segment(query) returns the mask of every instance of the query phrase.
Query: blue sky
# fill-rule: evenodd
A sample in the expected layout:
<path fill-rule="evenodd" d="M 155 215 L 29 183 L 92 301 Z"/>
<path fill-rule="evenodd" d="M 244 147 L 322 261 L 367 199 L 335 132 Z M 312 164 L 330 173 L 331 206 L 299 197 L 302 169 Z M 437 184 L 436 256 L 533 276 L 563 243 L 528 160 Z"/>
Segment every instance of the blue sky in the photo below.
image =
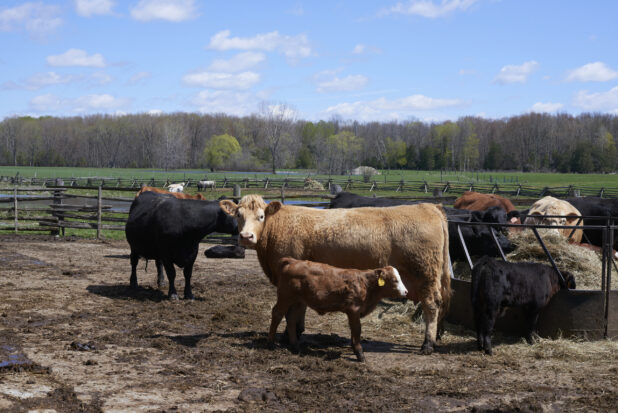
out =
<path fill-rule="evenodd" d="M 524 0 L 314 1 L 82 0 L 1 1 L 0 6 L 0 118 L 17 115 L 77 116 L 98 113 L 112 114 L 190 112 L 248 115 L 257 112 L 261 102 L 283 103 L 295 109 L 298 119 L 317 120 L 339 116 L 345 120 L 372 121 L 407 120 L 438 121 L 471 115 L 495 119 L 530 112 L 568 113 L 597 112 L 618 114 L 618 1 Z"/>

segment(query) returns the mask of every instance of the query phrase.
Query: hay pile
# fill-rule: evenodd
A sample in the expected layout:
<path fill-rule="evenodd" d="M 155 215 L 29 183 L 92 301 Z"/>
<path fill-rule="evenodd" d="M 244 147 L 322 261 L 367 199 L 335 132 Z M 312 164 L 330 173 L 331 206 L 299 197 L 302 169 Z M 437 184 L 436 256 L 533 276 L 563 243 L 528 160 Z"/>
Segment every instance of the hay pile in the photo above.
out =
<path fill-rule="evenodd" d="M 324 191 L 325 189 L 323 185 L 318 181 L 308 178 L 306 178 L 304 182 L 304 189 L 306 190 L 319 191 Z"/>
<path fill-rule="evenodd" d="M 560 271 L 568 271 L 575 276 L 577 289 L 601 289 L 602 264 L 600 255 L 588 249 L 568 242 L 567 238 L 556 231 L 551 229 L 544 230 L 540 229 L 539 233 Z M 508 261 L 513 262 L 531 261 L 549 264 L 548 260 L 532 231 L 524 231 L 510 234 L 509 238 L 515 244 L 516 249 L 507 255 Z M 612 288 L 618 288 L 618 277 L 612 277 Z"/>
<path fill-rule="evenodd" d="M 569 243 L 567 239 L 557 231 L 552 229 L 538 229 L 539 233 L 560 271 L 567 271 L 575 276 L 577 288 L 583 290 L 587 289 L 600 290 L 601 286 L 602 262 L 599 254 L 591 250 Z M 517 233 L 510 233 L 509 238 L 517 248 L 507 255 L 507 261 L 512 262 L 536 262 L 551 265 L 543 250 L 532 231 L 524 231 Z M 465 280 L 471 280 L 471 272 L 466 262 L 457 262 L 452 264 L 456 277 Z M 618 289 L 618 275 L 613 268 L 611 285 L 613 289 Z"/>

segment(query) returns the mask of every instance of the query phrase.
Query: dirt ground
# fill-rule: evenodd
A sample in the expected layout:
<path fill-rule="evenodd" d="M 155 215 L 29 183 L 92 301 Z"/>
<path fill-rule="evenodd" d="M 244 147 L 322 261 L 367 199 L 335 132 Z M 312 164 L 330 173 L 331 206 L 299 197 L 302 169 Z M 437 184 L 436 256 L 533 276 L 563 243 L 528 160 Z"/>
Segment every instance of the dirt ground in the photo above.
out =
<path fill-rule="evenodd" d="M 363 320 L 363 346 L 368 362 L 358 364 L 350 347 L 347 320 L 343 313 L 320 316 L 309 309 L 301 356 L 293 354 L 281 346 L 268 351 L 265 338 L 276 293 L 260 269 L 255 252 L 248 251 L 245 260 L 213 260 L 204 258 L 202 244 L 193 274 L 195 301 L 168 301 L 165 292 L 157 291 L 155 266 L 140 262 L 138 277 L 140 288 L 135 292 L 128 288 L 130 271 L 128 243 L 27 236 L 1 236 L 0 241 L 0 412 L 28 411 L 49 412 L 89 412 L 312 411 L 405 411 L 428 412 L 443 411 L 506 412 L 615 411 L 618 404 L 618 343 L 606 341 L 541 340 L 530 347 L 518 338 L 494 337 L 495 355 L 490 357 L 476 351 L 472 332 L 450 324 L 437 352 L 429 356 L 418 355 L 424 326 L 411 321 L 411 306 L 387 302 Z M 185 282 L 181 276 L 175 282 L 180 293 Z"/>

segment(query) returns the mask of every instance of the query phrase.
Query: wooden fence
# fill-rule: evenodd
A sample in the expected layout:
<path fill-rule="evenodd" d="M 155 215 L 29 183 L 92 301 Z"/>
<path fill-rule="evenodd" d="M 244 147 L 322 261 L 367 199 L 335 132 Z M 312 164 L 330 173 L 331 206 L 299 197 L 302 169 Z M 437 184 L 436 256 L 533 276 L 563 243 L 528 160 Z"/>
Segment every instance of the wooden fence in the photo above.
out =
<path fill-rule="evenodd" d="M 548 195 L 559 197 L 580 196 L 599 196 L 607 198 L 618 198 L 618 187 L 596 187 L 580 185 L 545 186 L 541 187 L 510 182 L 479 183 L 459 181 L 429 182 L 422 180 L 406 180 L 386 175 L 379 179 L 375 177 L 367 181 L 361 176 L 355 176 L 317 179 L 301 176 L 261 177 L 255 174 L 253 178 L 243 177 L 225 177 L 216 182 L 217 188 L 230 188 L 236 185 L 246 189 L 256 188 L 267 189 L 296 189 L 301 190 L 307 188 L 308 183 L 307 178 L 319 182 L 327 191 L 334 185 L 338 185 L 345 191 L 384 191 L 409 192 L 431 194 L 452 194 L 457 195 L 469 190 L 486 193 L 493 193 L 516 197 L 522 196 L 533 197 L 542 197 Z M 49 179 L 0 176 L 0 182 L 6 182 L 15 185 L 29 185 L 62 188 L 85 189 L 94 189 L 98 188 L 131 191 L 136 191 L 142 185 L 164 187 L 174 182 L 167 179 L 159 179 L 115 178 L 99 177 L 77 178 L 73 177 Z M 198 180 L 189 178 L 183 180 L 189 188 L 196 187 Z"/>

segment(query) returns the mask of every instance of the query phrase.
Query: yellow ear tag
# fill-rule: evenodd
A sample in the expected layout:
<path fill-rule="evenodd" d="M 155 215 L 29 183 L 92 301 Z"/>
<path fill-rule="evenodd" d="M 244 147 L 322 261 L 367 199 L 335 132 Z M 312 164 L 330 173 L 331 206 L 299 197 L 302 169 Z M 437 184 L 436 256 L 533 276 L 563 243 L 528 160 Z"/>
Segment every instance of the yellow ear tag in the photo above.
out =
<path fill-rule="evenodd" d="M 379 277 L 378 280 L 378 285 L 381 287 L 385 285 L 385 280 L 381 277 Z"/>

